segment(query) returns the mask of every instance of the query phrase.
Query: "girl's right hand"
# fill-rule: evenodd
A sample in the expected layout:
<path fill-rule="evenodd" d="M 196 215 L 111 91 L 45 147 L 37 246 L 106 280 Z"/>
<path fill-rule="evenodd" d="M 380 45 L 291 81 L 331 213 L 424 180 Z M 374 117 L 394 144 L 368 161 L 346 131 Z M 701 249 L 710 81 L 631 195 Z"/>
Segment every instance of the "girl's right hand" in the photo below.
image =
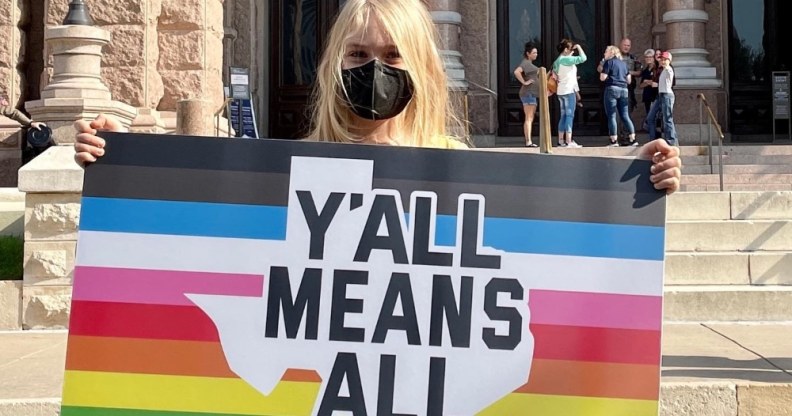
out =
<path fill-rule="evenodd" d="M 76 137 L 76 141 L 74 146 L 76 153 L 75 158 L 76 162 L 82 166 L 88 163 L 94 162 L 105 153 L 105 141 L 97 136 L 98 131 L 121 132 L 126 131 L 119 121 L 112 117 L 100 114 L 92 121 L 79 120 L 74 123 L 74 127 L 77 132 Z"/>

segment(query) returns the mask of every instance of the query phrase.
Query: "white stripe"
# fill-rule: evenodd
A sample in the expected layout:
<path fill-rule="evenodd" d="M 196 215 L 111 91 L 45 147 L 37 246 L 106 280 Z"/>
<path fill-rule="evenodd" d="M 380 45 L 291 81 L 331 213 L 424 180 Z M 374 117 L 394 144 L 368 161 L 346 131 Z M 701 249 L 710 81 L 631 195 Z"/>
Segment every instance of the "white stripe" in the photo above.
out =
<path fill-rule="evenodd" d="M 82 231 L 79 235 L 76 264 L 85 267 L 97 267 L 209 272 L 218 273 L 266 275 L 271 265 L 303 264 L 325 269 L 349 268 L 351 263 L 329 259 L 319 262 L 298 261 L 308 258 L 307 247 L 287 247 L 286 241 L 274 241 L 202 237 L 115 233 Z M 661 296 L 663 292 L 663 262 L 659 261 L 511 253 L 503 256 L 501 270 L 492 270 L 492 277 L 517 278 L 528 289 L 533 289 L 633 295 Z M 389 253 L 374 252 L 371 261 L 388 261 L 391 257 Z M 416 266 L 393 266 L 393 272 L 406 272 L 417 270 Z M 430 273 L 448 273 L 448 270 L 433 268 Z M 488 254 L 494 254 L 495 250 L 487 250 Z M 483 271 L 479 270 L 474 274 L 481 275 Z"/>

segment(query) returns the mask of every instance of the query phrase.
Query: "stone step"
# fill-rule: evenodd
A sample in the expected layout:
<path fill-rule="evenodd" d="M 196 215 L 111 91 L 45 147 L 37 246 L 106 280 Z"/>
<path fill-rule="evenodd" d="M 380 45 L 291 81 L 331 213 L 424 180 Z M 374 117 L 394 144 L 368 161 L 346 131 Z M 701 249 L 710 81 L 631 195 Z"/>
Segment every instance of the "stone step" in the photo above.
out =
<path fill-rule="evenodd" d="M 724 184 L 788 184 L 792 183 L 792 174 L 724 174 Z M 703 174 L 701 175 L 685 175 L 682 180 L 685 185 L 718 185 L 720 182 L 720 175 L 716 174 Z"/>
<path fill-rule="evenodd" d="M 792 219 L 792 192 L 690 192 L 674 194 L 668 198 L 667 221 L 720 220 L 755 220 Z"/>
<path fill-rule="evenodd" d="M 730 175 L 745 174 L 792 174 L 792 160 L 787 164 L 728 164 L 724 164 L 723 172 Z M 720 171 L 717 163 L 712 171 L 709 165 L 686 165 L 683 169 L 683 175 L 689 175 L 716 174 Z"/>
<path fill-rule="evenodd" d="M 785 191 L 792 191 L 792 184 L 725 184 L 722 190 L 718 184 L 702 185 L 687 185 L 683 183 L 680 188 L 680 191 L 684 193 L 689 192 L 718 192 L 722 191 L 729 192 L 734 192 L 738 191 L 743 192 L 762 192 Z"/>
<path fill-rule="evenodd" d="M 691 324 L 670 323 L 663 326 L 661 383 L 659 416 L 790 416 L 788 411 L 792 406 L 792 360 L 788 359 L 792 346 L 792 323 L 735 324 L 731 323 Z M 17 331 L 13 332 L 0 332 L 0 370 L 0 416 L 53 416 L 58 413 L 62 388 L 67 334 L 63 331 L 44 332 Z"/>
<path fill-rule="evenodd" d="M 670 253 L 666 254 L 665 273 L 665 282 L 666 286 L 675 285 L 786 285 L 792 286 L 792 250 L 787 252 L 775 253 L 740 253 L 730 252 L 708 253 Z"/>
<path fill-rule="evenodd" d="M 724 155 L 723 160 L 723 165 L 789 165 L 792 161 L 792 155 L 771 155 L 767 156 L 757 155 L 734 154 L 730 155 Z M 682 155 L 682 161 L 685 166 L 700 166 L 704 165 L 709 166 L 710 160 L 709 155 Z M 719 163 L 717 156 L 713 156 L 712 165 L 718 167 Z"/>
<path fill-rule="evenodd" d="M 767 156 L 776 155 L 792 155 L 792 146 L 788 145 L 727 145 L 723 147 L 723 152 L 728 155 L 732 154 L 755 155 Z M 708 154 L 708 148 L 706 147 L 702 147 L 702 154 Z M 714 147 L 713 154 L 717 154 L 717 147 Z"/>
<path fill-rule="evenodd" d="M 750 322 L 769 321 L 792 322 L 792 286 L 772 286 L 718 285 L 714 286 L 694 285 L 683 285 L 679 286 L 667 285 L 664 289 L 665 294 L 664 305 L 664 321 L 669 322 Z"/>
<path fill-rule="evenodd" d="M 759 220 L 755 221 L 705 221 L 673 222 L 667 223 L 666 234 L 666 252 L 721 252 L 728 251 L 751 252 L 767 252 L 778 251 L 783 252 L 792 250 L 792 220 Z"/>

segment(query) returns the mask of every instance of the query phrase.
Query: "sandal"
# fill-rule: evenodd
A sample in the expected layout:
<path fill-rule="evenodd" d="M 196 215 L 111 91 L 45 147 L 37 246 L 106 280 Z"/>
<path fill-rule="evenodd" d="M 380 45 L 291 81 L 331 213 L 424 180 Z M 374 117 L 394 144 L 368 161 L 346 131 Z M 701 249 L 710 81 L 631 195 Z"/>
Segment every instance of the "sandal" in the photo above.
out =
<path fill-rule="evenodd" d="M 539 147 L 538 145 L 534 143 L 529 143 L 531 144 L 526 144 L 526 147 L 532 148 L 536 148 Z"/>

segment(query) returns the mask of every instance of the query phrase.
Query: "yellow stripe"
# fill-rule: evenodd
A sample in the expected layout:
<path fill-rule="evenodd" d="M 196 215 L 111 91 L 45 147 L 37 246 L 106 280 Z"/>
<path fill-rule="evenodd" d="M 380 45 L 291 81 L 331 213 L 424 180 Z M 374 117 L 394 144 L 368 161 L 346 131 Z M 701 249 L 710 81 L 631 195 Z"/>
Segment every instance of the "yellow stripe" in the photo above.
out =
<path fill-rule="evenodd" d="M 280 382 L 270 396 L 262 395 L 241 379 L 232 379 L 111 373 L 66 371 L 64 383 L 63 406 L 70 406 L 187 412 L 196 412 L 248 415 L 278 415 L 309 416 L 319 393 L 320 383 L 296 382 Z"/>
<path fill-rule="evenodd" d="M 658 401 L 577 397 L 573 396 L 554 396 L 512 393 L 477 415 L 479 416 L 556 415 L 561 416 L 574 415 L 597 416 L 658 416 Z"/>

